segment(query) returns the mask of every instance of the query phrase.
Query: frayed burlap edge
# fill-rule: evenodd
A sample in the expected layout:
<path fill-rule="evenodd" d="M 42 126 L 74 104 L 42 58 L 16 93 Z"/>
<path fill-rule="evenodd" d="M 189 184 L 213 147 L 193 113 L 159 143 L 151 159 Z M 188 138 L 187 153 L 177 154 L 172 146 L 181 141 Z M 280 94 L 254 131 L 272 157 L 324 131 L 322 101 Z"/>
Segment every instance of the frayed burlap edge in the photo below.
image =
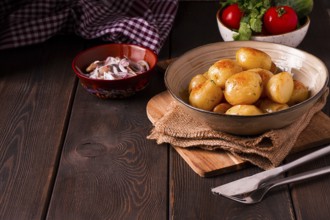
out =
<path fill-rule="evenodd" d="M 242 159 L 258 166 L 263 169 L 269 169 L 278 166 L 290 152 L 301 132 L 307 127 L 313 116 L 323 108 L 326 102 L 329 91 L 328 87 L 323 95 L 315 105 L 305 114 L 292 124 L 284 128 L 270 131 L 255 137 L 242 137 L 228 134 L 213 130 L 203 123 L 194 119 L 185 113 L 181 107 L 174 102 L 170 103 L 168 110 L 163 117 L 154 123 L 154 127 L 147 138 L 156 140 L 157 144 L 167 143 L 186 148 L 193 147 L 197 147 L 208 150 L 215 150 L 220 149 L 225 150 Z M 186 126 L 189 125 L 192 129 L 186 129 L 183 131 L 174 128 L 181 124 Z"/>

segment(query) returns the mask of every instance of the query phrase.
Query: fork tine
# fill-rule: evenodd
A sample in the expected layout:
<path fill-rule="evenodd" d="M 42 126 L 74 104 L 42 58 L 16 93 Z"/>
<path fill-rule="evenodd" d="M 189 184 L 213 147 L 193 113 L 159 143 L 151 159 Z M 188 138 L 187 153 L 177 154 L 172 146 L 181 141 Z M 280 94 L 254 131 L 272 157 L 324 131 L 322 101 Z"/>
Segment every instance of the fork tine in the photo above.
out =
<path fill-rule="evenodd" d="M 252 203 L 252 200 L 251 200 L 246 199 L 250 197 L 243 196 L 246 194 L 240 194 L 229 196 L 220 194 L 226 198 L 242 203 L 248 204 Z"/>
<path fill-rule="evenodd" d="M 230 195 L 222 195 L 227 198 L 241 203 L 248 204 L 254 204 L 260 202 L 268 191 L 272 188 L 272 185 L 267 185 L 264 187 L 262 187 L 257 190 L 256 190 L 242 194 Z"/>

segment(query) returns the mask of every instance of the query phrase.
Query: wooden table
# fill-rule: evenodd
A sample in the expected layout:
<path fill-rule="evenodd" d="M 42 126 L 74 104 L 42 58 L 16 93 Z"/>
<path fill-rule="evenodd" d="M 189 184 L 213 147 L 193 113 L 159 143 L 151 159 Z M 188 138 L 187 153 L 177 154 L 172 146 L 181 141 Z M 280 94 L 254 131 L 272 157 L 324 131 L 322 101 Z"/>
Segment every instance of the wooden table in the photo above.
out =
<path fill-rule="evenodd" d="M 159 70 L 148 88 L 135 96 L 124 100 L 101 100 L 90 95 L 81 87 L 71 68 L 71 62 L 77 52 L 96 43 L 83 40 L 73 36 L 55 37 L 45 43 L 22 48 L 0 51 L 0 98 L 1 102 L 0 115 L 0 219 L 140 219 L 330 219 L 330 174 L 309 181 L 281 187 L 271 192 L 262 203 L 254 205 L 243 205 L 212 194 L 210 188 L 262 171 L 252 165 L 241 170 L 210 178 L 203 178 L 197 175 L 169 144 L 158 145 L 154 142 L 146 139 L 152 126 L 146 115 L 146 104 L 155 95 L 165 90 L 163 79 L 163 72 Z M 172 32 L 160 54 L 160 60 L 176 57 L 189 49 L 208 43 L 222 41 L 216 25 L 215 14 L 218 7 L 218 1 L 180 1 L 180 7 Z M 309 52 L 321 58 L 330 70 L 330 30 L 329 3 L 325 0 L 316 0 L 311 17 L 311 27 L 305 39 L 299 48 Z M 287 176 L 303 170 L 330 165 L 330 156 L 326 156 L 318 160 L 296 169 Z M 306 151 L 288 157 L 286 161 L 290 161 L 306 153 Z M 330 101 L 323 111 L 330 116 Z"/>

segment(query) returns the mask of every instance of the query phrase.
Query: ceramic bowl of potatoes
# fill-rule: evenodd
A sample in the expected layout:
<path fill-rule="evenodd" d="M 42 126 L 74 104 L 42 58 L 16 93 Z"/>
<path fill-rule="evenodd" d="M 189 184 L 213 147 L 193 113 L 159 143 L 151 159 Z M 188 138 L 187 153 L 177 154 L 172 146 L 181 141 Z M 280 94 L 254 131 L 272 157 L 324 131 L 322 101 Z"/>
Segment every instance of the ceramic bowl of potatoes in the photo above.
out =
<path fill-rule="evenodd" d="M 309 110 L 318 100 L 326 90 L 329 78 L 326 66 L 320 59 L 309 53 L 289 46 L 267 42 L 245 41 L 235 41 L 231 42 L 219 42 L 198 47 L 187 52 L 174 61 L 166 70 L 164 78 L 167 89 L 176 102 L 190 115 L 198 120 L 202 120 L 214 130 L 236 135 L 257 135 L 272 130 L 282 128 L 291 124 Z"/>

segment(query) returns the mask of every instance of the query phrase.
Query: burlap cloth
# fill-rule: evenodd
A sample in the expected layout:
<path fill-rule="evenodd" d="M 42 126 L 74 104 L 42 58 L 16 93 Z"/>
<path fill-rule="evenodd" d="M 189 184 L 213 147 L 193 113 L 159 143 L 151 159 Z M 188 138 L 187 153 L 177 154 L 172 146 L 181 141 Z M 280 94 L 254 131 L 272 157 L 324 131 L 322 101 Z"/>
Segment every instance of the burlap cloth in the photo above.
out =
<path fill-rule="evenodd" d="M 291 125 L 281 129 L 273 130 L 269 131 L 257 136 L 249 137 L 236 136 L 213 130 L 202 122 L 197 120 L 184 112 L 184 111 L 175 101 L 170 104 L 168 110 L 159 120 L 154 123 L 154 127 L 147 138 L 156 140 L 158 144 L 165 143 L 169 143 L 173 145 L 186 148 L 193 147 L 198 147 L 207 150 L 215 150 L 220 149 L 228 151 L 245 161 L 247 161 L 265 170 L 273 168 L 279 165 L 289 153 L 293 147 L 299 135 L 308 125 L 315 113 L 319 112 L 324 106 L 327 100 L 329 89 L 327 88 L 323 95 L 311 109 Z"/>

